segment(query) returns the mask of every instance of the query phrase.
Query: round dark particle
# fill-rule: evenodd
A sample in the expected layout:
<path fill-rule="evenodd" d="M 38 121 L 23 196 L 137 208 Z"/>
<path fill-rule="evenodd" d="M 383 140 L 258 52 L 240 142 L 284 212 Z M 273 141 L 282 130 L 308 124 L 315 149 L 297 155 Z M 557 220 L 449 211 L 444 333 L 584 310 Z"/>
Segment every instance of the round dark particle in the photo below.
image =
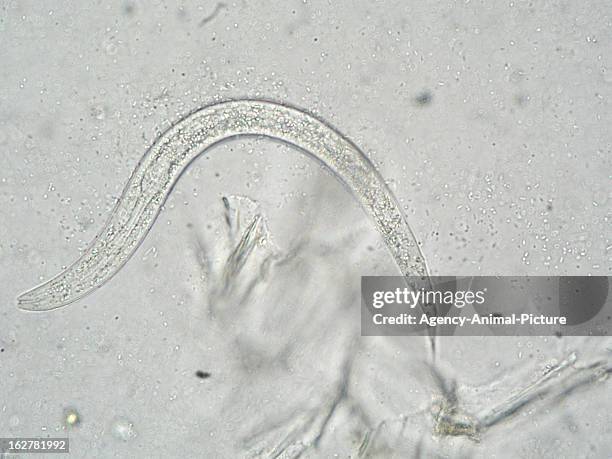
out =
<path fill-rule="evenodd" d="M 130 3 L 126 3 L 128 4 L 125 4 L 123 10 L 125 15 L 130 16 L 134 13 L 135 9 L 134 5 Z"/>
<path fill-rule="evenodd" d="M 429 105 L 432 101 L 433 97 L 433 94 L 429 91 L 425 90 L 427 91 L 423 91 L 416 96 L 415 96 L 414 100 L 417 105 L 421 106 L 425 106 Z"/>
<path fill-rule="evenodd" d="M 206 379 L 210 377 L 212 375 L 208 372 L 203 371 L 201 370 L 197 370 L 195 374 L 198 378 L 202 379 Z"/>

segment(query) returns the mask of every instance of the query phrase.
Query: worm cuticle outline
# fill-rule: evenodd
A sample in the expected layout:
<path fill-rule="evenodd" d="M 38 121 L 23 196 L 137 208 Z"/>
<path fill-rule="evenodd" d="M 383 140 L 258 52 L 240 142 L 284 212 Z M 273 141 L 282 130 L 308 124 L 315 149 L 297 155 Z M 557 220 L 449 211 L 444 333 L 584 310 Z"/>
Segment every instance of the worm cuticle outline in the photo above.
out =
<path fill-rule="evenodd" d="M 146 152 L 132 173 L 105 226 L 78 259 L 55 277 L 19 295 L 16 302 L 19 308 L 30 311 L 46 311 L 56 309 L 78 300 L 98 289 L 113 277 L 131 257 L 142 243 L 155 221 L 166 199 L 183 172 L 194 160 L 216 144 L 231 139 L 248 136 L 262 136 L 291 145 L 322 163 L 345 185 L 373 220 L 403 276 L 429 276 L 425 259 L 403 212 L 384 180 L 371 162 L 359 148 L 329 124 L 302 110 L 287 105 L 264 100 L 247 100 L 241 99 L 222 102 L 204 107 L 186 116 L 163 133 Z"/>

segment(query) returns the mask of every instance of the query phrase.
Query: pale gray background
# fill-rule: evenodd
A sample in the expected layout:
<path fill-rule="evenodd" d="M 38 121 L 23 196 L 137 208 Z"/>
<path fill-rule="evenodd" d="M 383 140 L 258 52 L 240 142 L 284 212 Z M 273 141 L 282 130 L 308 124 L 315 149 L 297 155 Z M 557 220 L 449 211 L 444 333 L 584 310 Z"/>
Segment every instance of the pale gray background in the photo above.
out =
<path fill-rule="evenodd" d="M 111 282 L 89 297 L 58 311 L 36 314 L 16 310 L 14 297 L 72 262 L 102 226 L 134 166 L 158 133 L 195 108 L 226 98 L 259 97 L 287 102 L 318 114 L 352 139 L 378 166 L 405 208 L 434 274 L 610 274 L 612 249 L 610 225 L 612 8 L 608 1 L 425 1 L 147 2 L 5 1 L 0 2 L 0 394 L 0 436 L 70 435 L 73 457 L 267 457 L 283 450 L 287 457 L 315 439 L 340 386 L 348 388 L 317 446 L 304 451 L 304 457 L 356 457 L 364 438 L 370 438 L 369 457 L 433 457 L 606 457 L 612 449 L 610 384 L 604 375 L 562 398 L 537 401 L 484 433 L 478 442 L 463 436 L 434 435 L 431 407 L 440 395 L 426 364 L 426 343 L 420 339 L 358 339 L 358 287 L 361 274 L 398 274 L 377 233 L 345 190 L 315 163 L 290 148 L 262 140 L 234 141 L 199 159 L 178 184 L 148 238 L 132 260 Z M 447 379 L 457 378 L 462 409 L 473 414 L 502 401 L 540 378 L 551 367 L 577 352 L 571 372 L 610 359 L 610 339 L 508 338 L 447 339 L 441 343 L 440 359 Z M 221 196 L 245 196 L 259 203 L 274 243 L 260 249 L 241 283 L 257 276 L 257 259 L 271 249 L 289 258 L 261 280 L 248 305 L 238 311 L 220 302 L 214 320 L 207 311 L 218 271 L 232 248 L 224 226 Z M 81 425 L 66 429 L 62 413 L 70 406 L 80 412 Z M 347 381 L 342 377 L 347 355 L 353 363 Z M 198 369 L 212 373 L 205 381 L 193 376 Z M 253 207 L 236 199 L 246 216 Z"/>

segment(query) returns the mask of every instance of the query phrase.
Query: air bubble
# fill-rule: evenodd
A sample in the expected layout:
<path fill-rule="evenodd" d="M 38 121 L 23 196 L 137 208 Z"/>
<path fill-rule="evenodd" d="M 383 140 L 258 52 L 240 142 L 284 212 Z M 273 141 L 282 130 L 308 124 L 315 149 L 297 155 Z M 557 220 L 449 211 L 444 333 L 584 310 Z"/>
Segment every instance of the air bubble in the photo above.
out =
<path fill-rule="evenodd" d="M 112 424 L 111 429 L 112 435 L 118 439 L 126 442 L 136 437 L 137 434 L 134 428 L 134 424 L 129 419 L 120 417 L 115 419 Z"/>

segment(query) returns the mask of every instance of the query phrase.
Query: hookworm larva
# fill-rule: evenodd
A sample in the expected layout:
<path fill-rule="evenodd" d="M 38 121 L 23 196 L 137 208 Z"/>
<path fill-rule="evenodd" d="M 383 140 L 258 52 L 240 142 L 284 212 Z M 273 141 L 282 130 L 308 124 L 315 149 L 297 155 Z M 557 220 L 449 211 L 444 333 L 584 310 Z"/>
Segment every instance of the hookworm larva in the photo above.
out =
<path fill-rule="evenodd" d="M 309 154 L 327 166 L 356 196 L 365 210 L 370 214 L 401 271 L 406 276 L 428 276 L 427 267 L 418 245 L 402 211 L 383 179 L 365 155 L 351 142 L 329 125 L 301 110 L 269 101 L 249 100 L 234 100 L 207 106 L 187 116 L 163 133 L 147 151 L 132 174 L 106 225 L 78 260 L 54 278 L 20 295 L 16 300 L 21 309 L 36 311 L 52 310 L 80 299 L 106 283 L 125 264 L 145 238 L 173 186 L 187 166 L 210 147 L 224 140 L 241 136 L 263 136 L 286 142 Z"/>

